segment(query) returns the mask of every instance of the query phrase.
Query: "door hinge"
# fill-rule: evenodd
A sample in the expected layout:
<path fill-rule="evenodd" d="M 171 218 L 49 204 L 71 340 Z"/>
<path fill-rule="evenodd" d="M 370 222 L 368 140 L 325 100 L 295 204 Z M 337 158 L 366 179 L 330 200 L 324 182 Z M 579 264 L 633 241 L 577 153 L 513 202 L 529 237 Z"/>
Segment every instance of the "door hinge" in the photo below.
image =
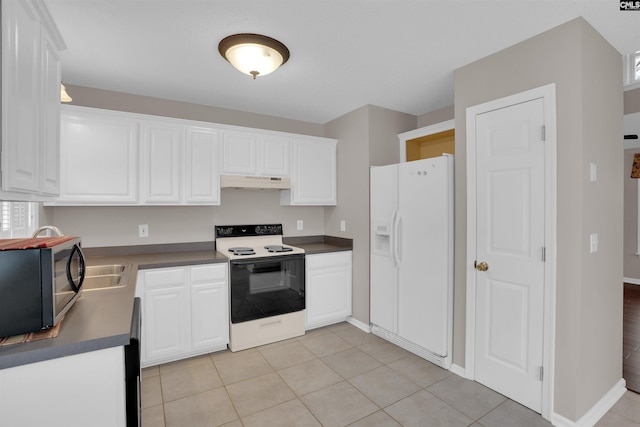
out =
<path fill-rule="evenodd" d="M 542 252 L 541 250 L 542 254 L 541 254 L 542 256 L 542 262 L 545 262 L 546 260 L 546 247 L 542 247 Z"/>
<path fill-rule="evenodd" d="M 542 141 L 546 141 L 546 127 L 547 126 L 543 125 L 541 127 L 541 139 Z"/>
<path fill-rule="evenodd" d="M 539 381 L 543 381 L 544 374 L 544 370 L 543 366 L 540 366 L 539 369 Z"/>

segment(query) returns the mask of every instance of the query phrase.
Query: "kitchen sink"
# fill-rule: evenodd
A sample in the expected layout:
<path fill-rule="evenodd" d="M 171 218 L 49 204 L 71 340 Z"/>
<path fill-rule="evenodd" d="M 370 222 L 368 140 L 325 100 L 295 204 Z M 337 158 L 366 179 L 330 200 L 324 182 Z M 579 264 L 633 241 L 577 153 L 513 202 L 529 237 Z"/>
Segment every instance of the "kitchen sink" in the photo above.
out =
<path fill-rule="evenodd" d="M 82 290 L 112 289 L 126 286 L 126 281 L 122 279 L 126 268 L 124 265 L 103 265 L 99 266 L 87 266 L 85 273 L 85 277 L 82 286 Z"/>

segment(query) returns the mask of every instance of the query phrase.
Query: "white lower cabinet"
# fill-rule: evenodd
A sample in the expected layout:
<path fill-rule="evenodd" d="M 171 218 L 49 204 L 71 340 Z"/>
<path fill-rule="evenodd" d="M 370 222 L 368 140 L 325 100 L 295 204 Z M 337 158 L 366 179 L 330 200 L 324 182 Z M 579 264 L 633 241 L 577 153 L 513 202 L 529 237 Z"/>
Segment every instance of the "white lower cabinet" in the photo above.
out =
<path fill-rule="evenodd" d="M 305 325 L 307 330 L 344 321 L 352 314 L 352 251 L 342 251 L 338 252 L 319 254 L 313 254 L 305 256 L 306 270 L 305 282 L 306 296 L 306 321 Z"/>
<path fill-rule="evenodd" d="M 125 407 L 125 387 L 124 348 L 120 346 L 48 360 L 0 370 L 0 426 L 23 427 L 41 426 L 60 427 L 122 427 L 126 426 Z"/>
<path fill-rule="evenodd" d="M 228 290 L 227 263 L 139 270 L 136 293 L 142 300 L 142 366 L 145 367 L 225 349 L 229 341 Z"/>

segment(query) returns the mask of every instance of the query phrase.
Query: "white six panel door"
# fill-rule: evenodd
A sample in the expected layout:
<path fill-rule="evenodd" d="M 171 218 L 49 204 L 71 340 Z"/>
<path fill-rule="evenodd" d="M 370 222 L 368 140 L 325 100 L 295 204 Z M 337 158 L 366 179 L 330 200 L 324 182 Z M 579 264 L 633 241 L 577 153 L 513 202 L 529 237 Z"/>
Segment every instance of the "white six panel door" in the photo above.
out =
<path fill-rule="evenodd" d="M 477 231 L 477 262 L 487 262 L 488 271 L 476 271 L 476 326 L 475 349 L 475 380 L 536 411 L 541 412 L 542 396 L 541 370 L 543 357 L 544 237 L 544 144 L 542 136 L 544 121 L 543 98 L 476 115 Z"/>

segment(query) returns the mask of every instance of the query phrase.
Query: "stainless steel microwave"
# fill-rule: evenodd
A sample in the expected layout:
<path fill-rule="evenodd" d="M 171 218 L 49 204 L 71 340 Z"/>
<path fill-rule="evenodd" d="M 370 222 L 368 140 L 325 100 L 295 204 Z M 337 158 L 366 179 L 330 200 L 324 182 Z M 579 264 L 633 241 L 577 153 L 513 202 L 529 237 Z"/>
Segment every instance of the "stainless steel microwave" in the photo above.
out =
<path fill-rule="evenodd" d="M 76 237 L 66 236 L 62 237 L 21 239 L 0 239 L 0 337 L 16 335 L 51 328 L 57 324 L 80 296 L 85 273 L 85 262 L 81 247 L 81 239 Z"/>

